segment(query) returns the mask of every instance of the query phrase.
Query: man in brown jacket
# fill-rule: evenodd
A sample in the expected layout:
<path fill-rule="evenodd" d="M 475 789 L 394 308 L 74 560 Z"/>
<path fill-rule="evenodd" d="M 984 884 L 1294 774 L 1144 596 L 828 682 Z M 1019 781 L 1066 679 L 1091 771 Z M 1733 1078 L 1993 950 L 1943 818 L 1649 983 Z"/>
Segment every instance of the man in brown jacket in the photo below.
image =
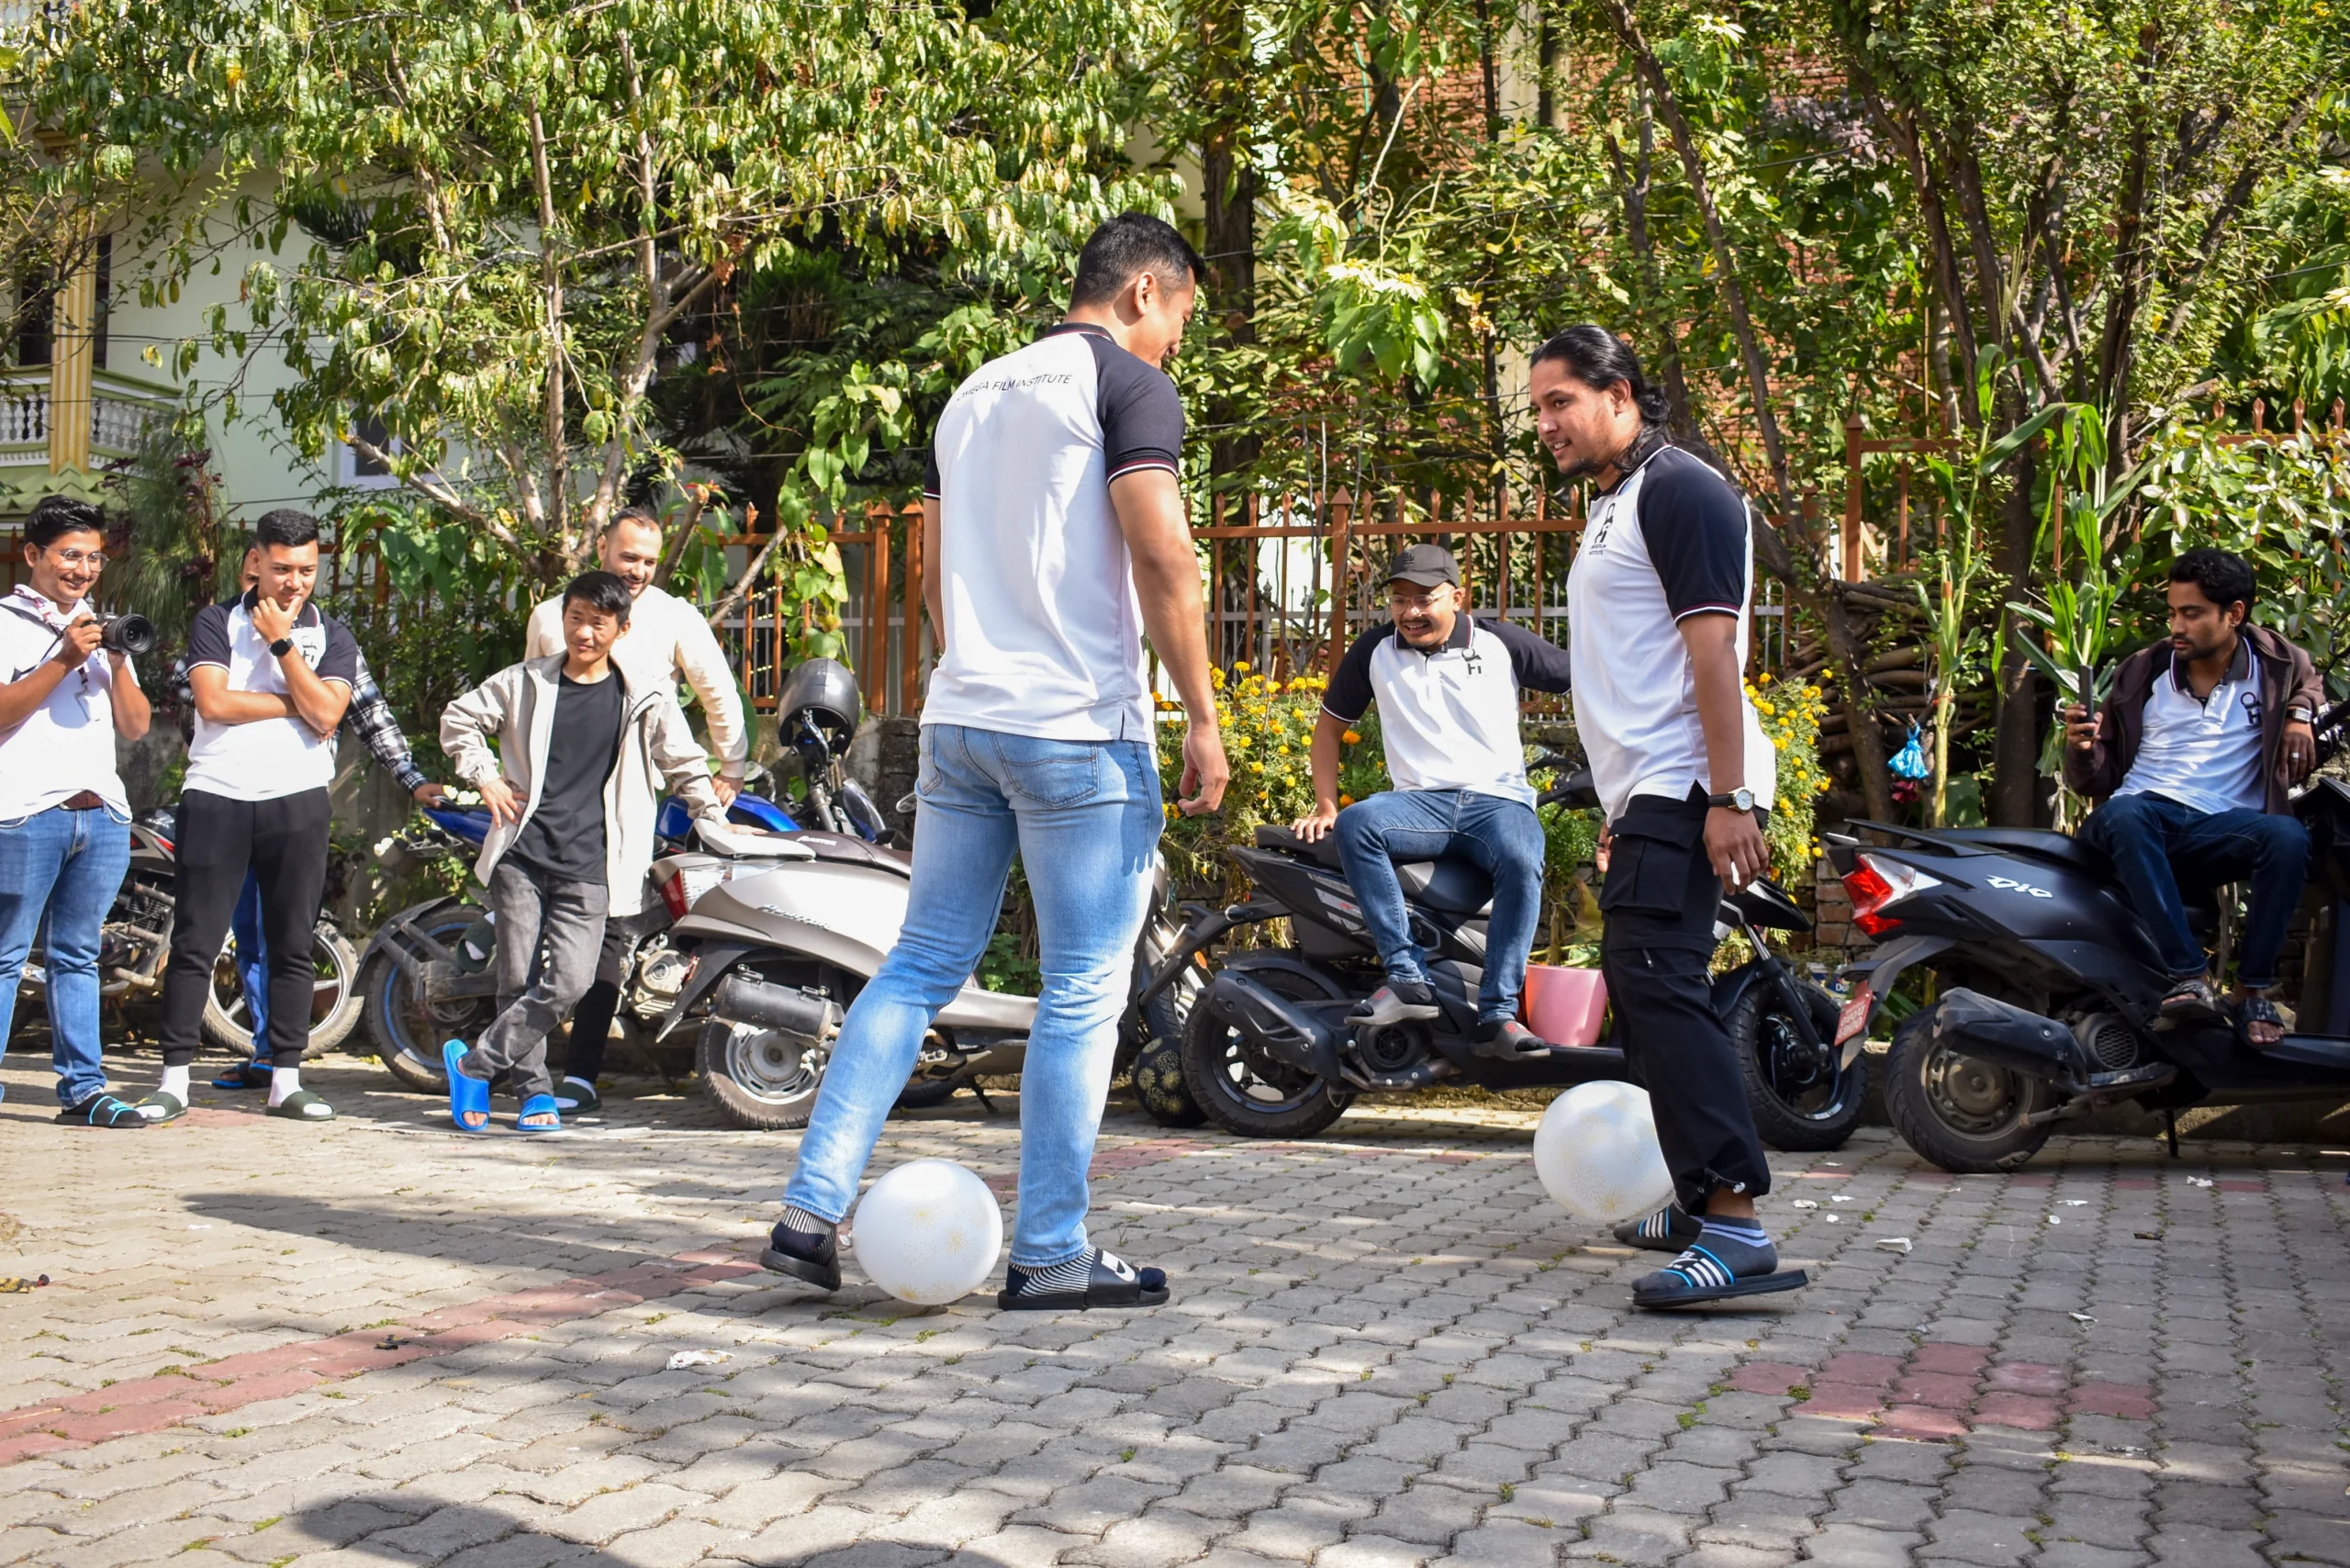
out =
<path fill-rule="evenodd" d="M 2110 857 L 2176 982 L 2161 1002 L 2166 1019 L 2232 1019 L 2244 1043 L 2262 1049 L 2282 1039 L 2282 1017 L 2266 996 L 2309 868 L 2309 834 L 2292 812 L 2288 792 L 2314 764 L 2314 722 L 2325 704 L 2325 689 L 2308 654 L 2273 632 L 2246 622 L 2255 576 L 2242 556 L 2209 547 L 2187 551 L 2173 563 L 2167 592 L 2171 636 L 2121 663 L 2107 703 L 2092 721 L 2078 703 L 2066 707 L 2066 783 L 2101 801 L 2080 836 Z M 2200 891 L 2242 879 L 2250 887 L 2232 1002 L 2223 1008 L 2214 991 L 2203 948 L 2188 925 L 2182 886 Z"/>

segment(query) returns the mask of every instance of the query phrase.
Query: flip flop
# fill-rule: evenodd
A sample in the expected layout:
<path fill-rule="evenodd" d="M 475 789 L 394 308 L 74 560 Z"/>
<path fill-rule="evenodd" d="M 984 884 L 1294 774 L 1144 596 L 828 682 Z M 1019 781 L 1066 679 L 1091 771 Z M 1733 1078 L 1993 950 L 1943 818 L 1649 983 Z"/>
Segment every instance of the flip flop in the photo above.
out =
<path fill-rule="evenodd" d="M 2247 1048 L 2258 1051 L 2271 1050 L 2283 1042 L 2285 1023 L 2281 1013 L 2271 1000 L 2265 996 L 2254 995 L 2245 998 L 2232 1009 L 2232 1022 L 2238 1038 Z M 2263 1042 L 2251 1038 L 2251 1029 L 2259 1025 L 2273 1026 L 2278 1031 L 2277 1039 Z"/>
<path fill-rule="evenodd" d="M 461 1070 L 461 1064 L 468 1050 L 462 1040 L 452 1039 L 443 1043 L 442 1053 L 453 1119 L 460 1131 L 476 1134 L 488 1130 L 490 1085 L 485 1081 L 472 1079 Z"/>
<path fill-rule="evenodd" d="M 270 1065 L 256 1061 L 237 1064 L 211 1081 L 211 1086 L 219 1090 L 235 1092 L 269 1088 L 272 1081 L 272 1070 Z"/>
<path fill-rule="evenodd" d="M 179 1097 L 159 1089 L 136 1103 L 133 1108 L 139 1112 L 144 1121 L 151 1125 L 162 1125 L 174 1121 L 185 1113 L 188 1107 Z M 148 1114 L 150 1107 L 154 1108 L 157 1114 Z"/>
<path fill-rule="evenodd" d="M 90 1097 L 77 1105 L 62 1109 L 55 1119 L 60 1123 L 104 1128 L 130 1130 L 141 1128 L 148 1125 L 147 1120 L 131 1106 L 111 1093 L 100 1092 Z"/>
<path fill-rule="evenodd" d="M 335 1114 L 330 1104 L 320 1096 L 307 1089 L 300 1089 L 277 1104 L 267 1107 L 265 1114 L 270 1116 L 315 1122 L 334 1120 Z"/>
<path fill-rule="evenodd" d="M 1164 1271 L 1155 1268 L 1137 1270 L 1097 1248 L 1091 1251 L 1089 1280 L 1081 1290 L 1044 1290 L 1025 1288 L 1030 1271 L 1013 1266 L 1007 1271 L 1007 1286 L 997 1297 L 1000 1310 L 1086 1310 L 1098 1307 L 1131 1307 L 1161 1305 L 1170 1298 Z"/>
<path fill-rule="evenodd" d="M 1666 1270 L 1646 1277 L 1634 1284 L 1633 1304 L 1636 1307 L 1651 1310 L 1669 1310 L 1722 1300 L 1779 1293 L 1801 1288 L 1809 1282 L 1803 1270 L 1784 1270 L 1770 1274 L 1730 1279 L 1727 1283 L 1698 1286 L 1676 1271 Z"/>
<path fill-rule="evenodd" d="M 517 1114 L 516 1130 L 526 1135 L 536 1135 L 561 1130 L 560 1108 L 553 1095 L 543 1093 L 532 1096 L 522 1103 Z M 532 1126 L 532 1118 L 540 1116 L 552 1117 L 551 1122 Z"/>

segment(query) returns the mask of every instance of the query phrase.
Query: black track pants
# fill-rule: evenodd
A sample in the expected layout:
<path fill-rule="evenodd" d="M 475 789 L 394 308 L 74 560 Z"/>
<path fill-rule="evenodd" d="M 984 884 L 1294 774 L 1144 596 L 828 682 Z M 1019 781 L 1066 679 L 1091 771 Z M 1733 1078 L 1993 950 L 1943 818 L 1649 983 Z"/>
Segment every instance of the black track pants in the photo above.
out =
<path fill-rule="evenodd" d="M 1651 1093 L 1660 1144 L 1684 1208 L 1698 1214 L 1717 1188 L 1757 1197 L 1770 1189 L 1770 1173 L 1755 1130 L 1735 1048 L 1712 1004 L 1708 972 L 1720 888 L 1702 845 L 1705 802 L 1638 796 L 1614 825 L 1611 861 L 1599 903 L 1605 915 L 1601 964 L 1615 1019 L 1614 1036 L 1625 1051 L 1632 1078 Z"/>
<path fill-rule="evenodd" d="M 177 812 L 175 913 L 163 987 L 162 1047 L 167 1067 L 191 1063 L 200 1041 L 201 1016 L 249 867 L 259 881 L 263 935 L 269 954 L 269 1047 L 276 1068 L 297 1067 L 307 1045 L 315 1000 L 314 935 L 327 873 L 330 810 L 329 793 L 321 788 L 265 801 L 243 801 L 199 790 L 185 791 Z"/>

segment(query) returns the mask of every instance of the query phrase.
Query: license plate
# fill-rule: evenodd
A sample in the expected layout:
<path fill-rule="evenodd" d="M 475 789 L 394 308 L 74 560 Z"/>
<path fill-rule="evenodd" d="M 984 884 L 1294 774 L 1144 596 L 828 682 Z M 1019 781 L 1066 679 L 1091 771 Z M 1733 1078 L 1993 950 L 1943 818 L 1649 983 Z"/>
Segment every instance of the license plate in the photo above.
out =
<path fill-rule="evenodd" d="M 1841 1009 L 1834 1044 L 1840 1047 L 1852 1039 L 1863 1034 L 1867 1025 L 1873 999 L 1869 984 L 1863 981 L 1852 997 Z"/>

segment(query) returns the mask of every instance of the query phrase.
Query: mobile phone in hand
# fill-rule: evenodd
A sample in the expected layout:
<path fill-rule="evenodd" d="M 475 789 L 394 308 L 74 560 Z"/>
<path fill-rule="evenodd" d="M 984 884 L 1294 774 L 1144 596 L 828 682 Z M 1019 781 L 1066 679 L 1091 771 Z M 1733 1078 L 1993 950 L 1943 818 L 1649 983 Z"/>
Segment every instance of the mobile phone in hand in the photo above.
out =
<path fill-rule="evenodd" d="M 2076 670 L 2076 687 L 2084 711 L 2084 722 L 2094 722 L 2097 716 L 2097 700 L 2094 666 L 2081 665 Z"/>

